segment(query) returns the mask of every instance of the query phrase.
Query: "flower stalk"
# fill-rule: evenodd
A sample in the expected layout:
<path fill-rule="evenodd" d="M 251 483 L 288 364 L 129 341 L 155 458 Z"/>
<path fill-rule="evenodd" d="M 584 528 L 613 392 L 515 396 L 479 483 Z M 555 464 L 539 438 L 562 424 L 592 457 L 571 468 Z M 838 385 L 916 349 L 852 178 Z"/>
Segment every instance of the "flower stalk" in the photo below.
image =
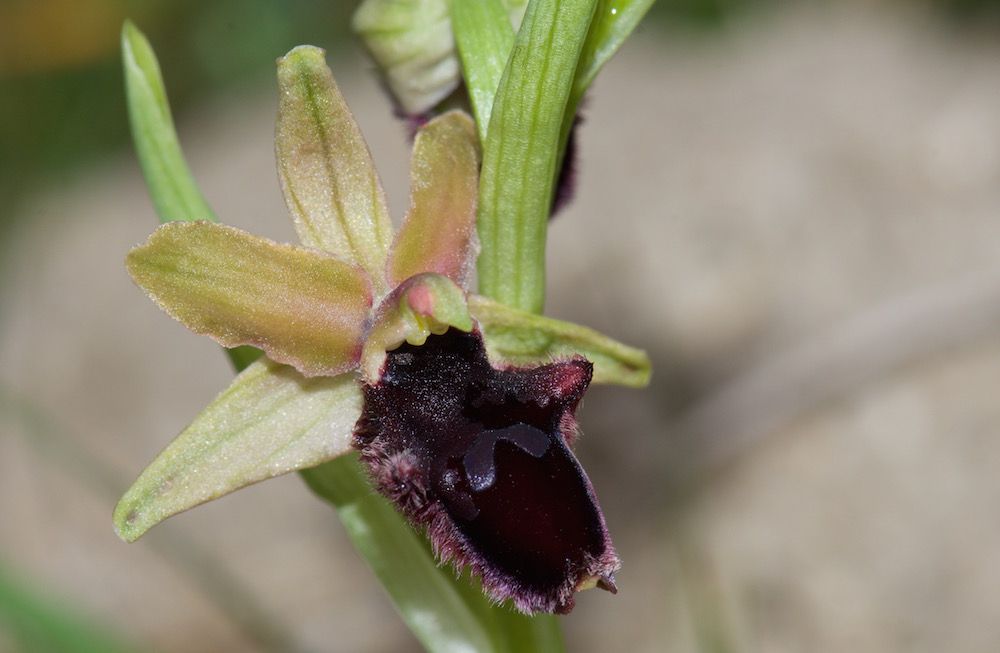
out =
<path fill-rule="evenodd" d="M 162 227 L 128 257 L 132 278 L 171 316 L 227 347 L 240 375 L 143 473 L 116 508 L 115 526 L 129 542 L 171 515 L 259 480 L 297 469 L 314 492 L 334 505 L 354 544 L 379 578 L 415 634 L 429 651 L 561 651 L 562 641 L 556 619 L 547 614 L 529 617 L 489 602 L 509 599 L 524 612 L 572 610 L 575 592 L 596 585 L 613 591 L 617 561 L 593 488 L 571 450 L 576 431 L 573 410 L 590 381 L 639 386 L 649 381 L 646 354 L 580 326 L 544 318 L 545 238 L 555 179 L 577 103 L 596 70 L 629 32 L 600 26 L 609 6 L 642 5 L 645 0 L 530 0 L 517 36 L 507 20 L 518 21 L 520 0 L 492 0 L 477 8 L 468 0 L 415 0 L 400 4 L 365 0 L 356 22 L 377 30 L 382 6 L 391 18 L 429 6 L 423 41 L 434 48 L 396 62 L 403 69 L 447 70 L 460 60 L 477 124 L 459 110 L 439 115 L 417 131 L 411 170 L 411 206 L 400 230 L 394 235 L 380 183 L 366 146 L 318 48 L 298 47 L 279 61 L 280 104 L 276 146 L 282 189 L 304 247 L 278 244 L 217 223 L 182 158 L 153 49 L 130 23 L 122 31 L 130 118 L 139 156 L 161 222 L 196 221 Z M 435 396 L 442 407 L 467 394 L 440 382 L 462 371 L 480 375 L 451 381 L 481 395 L 472 414 L 463 409 L 424 428 L 423 398 Z M 508 498 L 551 483 L 556 485 L 520 499 L 540 516 L 529 523 L 546 526 L 545 515 L 559 514 L 576 525 L 551 523 L 551 533 L 532 533 L 510 515 Z M 483 247 L 478 259 L 481 297 L 470 293 L 465 278 L 478 254 L 476 230 Z M 484 579 L 468 582 L 435 561 L 450 557 Z M 351 444 L 394 504 L 373 492 Z M 429 86 L 409 98 L 420 103 L 441 90 L 430 74 Z M 389 31 L 372 53 L 392 53 L 397 43 Z M 463 460 L 468 481 L 446 470 Z M 430 526 L 432 547 L 412 526 Z M 524 560 L 539 571 L 525 576 Z M 481 149 L 487 158 L 476 179 Z M 392 479 L 413 480 L 407 490 Z"/>

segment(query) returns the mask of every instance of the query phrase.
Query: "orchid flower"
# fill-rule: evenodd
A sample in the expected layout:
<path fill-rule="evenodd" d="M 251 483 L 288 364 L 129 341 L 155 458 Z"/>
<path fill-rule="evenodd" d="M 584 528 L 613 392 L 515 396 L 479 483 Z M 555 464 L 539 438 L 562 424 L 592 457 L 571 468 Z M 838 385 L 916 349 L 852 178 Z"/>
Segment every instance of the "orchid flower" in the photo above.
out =
<path fill-rule="evenodd" d="M 302 245 L 281 244 L 208 220 L 164 224 L 127 256 L 127 267 L 135 282 L 174 319 L 228 347 L 252 344 L 266 354 L 248 367 L 148 466 L 117 506 L 113 520 L 120 537 L 131 542 L 165 518 L 253 483 L 318 465 L 358 448 L 376 487 L 417 526 L 426 528 L 438 557 L 472 569 L 495 601 L 511 600 L 522 612 L 565 612 L 573 608 L 575 591 L 597 585 L 613 591 L 618 562 L 590 481 L 570 449 L 578 433 L 574 412 L 590 381 L 645 385 L 650 371 L 646 354 L 580 326 L 519 311 L 469 293 L 468 278 L 476 257 L 476 208 L 480 155 L 475 125 L 467 114 L 454 110 L 429 121 L 416 135 L 412 153 L 410 206 L 399 230 L 394 233 L 380 182 L 366 144 L 317 47 L 299 46 L 278 61 L 280 96 L 276 144 L 279 178 Z"/>

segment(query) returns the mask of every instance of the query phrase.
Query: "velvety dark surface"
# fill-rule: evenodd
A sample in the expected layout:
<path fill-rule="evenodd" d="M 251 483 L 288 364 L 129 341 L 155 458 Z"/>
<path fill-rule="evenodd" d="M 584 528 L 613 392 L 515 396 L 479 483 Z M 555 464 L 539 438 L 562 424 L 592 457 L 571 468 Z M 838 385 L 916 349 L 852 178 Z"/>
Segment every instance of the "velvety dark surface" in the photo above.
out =
<path fill-rule="evenodd" d="M 365 389 L 365 411 L 356 439 L 380 488 L 414 519 L 428 525 L 441 508 L 452 522 L 442 535 L 460 542 L 436 542 L 440 548 L 465 552 L 463 562 L 502 583 L 501 594 L 530 594 L 525 604 L 563 611 L 572 608 L 570 596 L 577 583 L 595 573 L 594 561 L 608 556 L 611 546 L 588 478 L 566 442 L 576 434 L 573 412 L 590 381 L 592 364 L 579 358 L 528 369 L 495 369 L 488 362 L 479 333 L 463 333 L 453 329 L 418 346 L 406 344 L 388 353 L 380 382 Z"/>

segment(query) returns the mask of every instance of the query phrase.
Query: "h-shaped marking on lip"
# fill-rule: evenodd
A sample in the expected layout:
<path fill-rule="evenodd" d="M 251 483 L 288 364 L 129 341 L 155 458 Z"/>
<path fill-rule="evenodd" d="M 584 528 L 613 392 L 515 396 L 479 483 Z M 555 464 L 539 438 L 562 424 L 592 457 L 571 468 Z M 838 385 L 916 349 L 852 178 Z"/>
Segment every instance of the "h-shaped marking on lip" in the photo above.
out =
<path fill-rule="evenodd" d="M 508 427 L 484 431 L 478 435 L 476 440 L 463 457 L 463 464 L 470 488 L 474 492 L 481 492 L 490 488 L 496 482 L 496 467 L 494 455 L 496 443 L 501 440 L 508 442 L 535 458 L 540 458 L 546 454 L 550 445 L 550 435 L 532 426 L 522 423 L 517 423 Z"/>

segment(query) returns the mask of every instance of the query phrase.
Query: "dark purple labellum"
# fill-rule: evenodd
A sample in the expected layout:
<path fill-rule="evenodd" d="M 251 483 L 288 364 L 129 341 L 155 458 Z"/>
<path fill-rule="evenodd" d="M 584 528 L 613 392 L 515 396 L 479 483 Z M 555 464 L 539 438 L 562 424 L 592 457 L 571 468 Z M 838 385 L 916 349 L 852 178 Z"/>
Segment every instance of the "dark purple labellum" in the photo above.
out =
<path fill-rule="evenodd" d="M 575 409 L 589 383 L 593 366 L 582 358 L 526 369 L 494 369 L 488 362 L 479 333 L 465 334 L 453 329 L 441 336 L 431 336 L 423 346 L 404 345 L 388 354 L 380 382 L 365 387 L 365 407 L 354 438 L 378 488 L 413 521 L 426 527 L 438 556 L 472 568 L 482 579 L 485 590 L 498 601 L 510 599 L 523 612 L 568 612 L 574 605 L 574 591 L 595 585 L 614 591 L 613 574 L 620 566 L 589 480 L 569 447 L 576 434 Z"/>

